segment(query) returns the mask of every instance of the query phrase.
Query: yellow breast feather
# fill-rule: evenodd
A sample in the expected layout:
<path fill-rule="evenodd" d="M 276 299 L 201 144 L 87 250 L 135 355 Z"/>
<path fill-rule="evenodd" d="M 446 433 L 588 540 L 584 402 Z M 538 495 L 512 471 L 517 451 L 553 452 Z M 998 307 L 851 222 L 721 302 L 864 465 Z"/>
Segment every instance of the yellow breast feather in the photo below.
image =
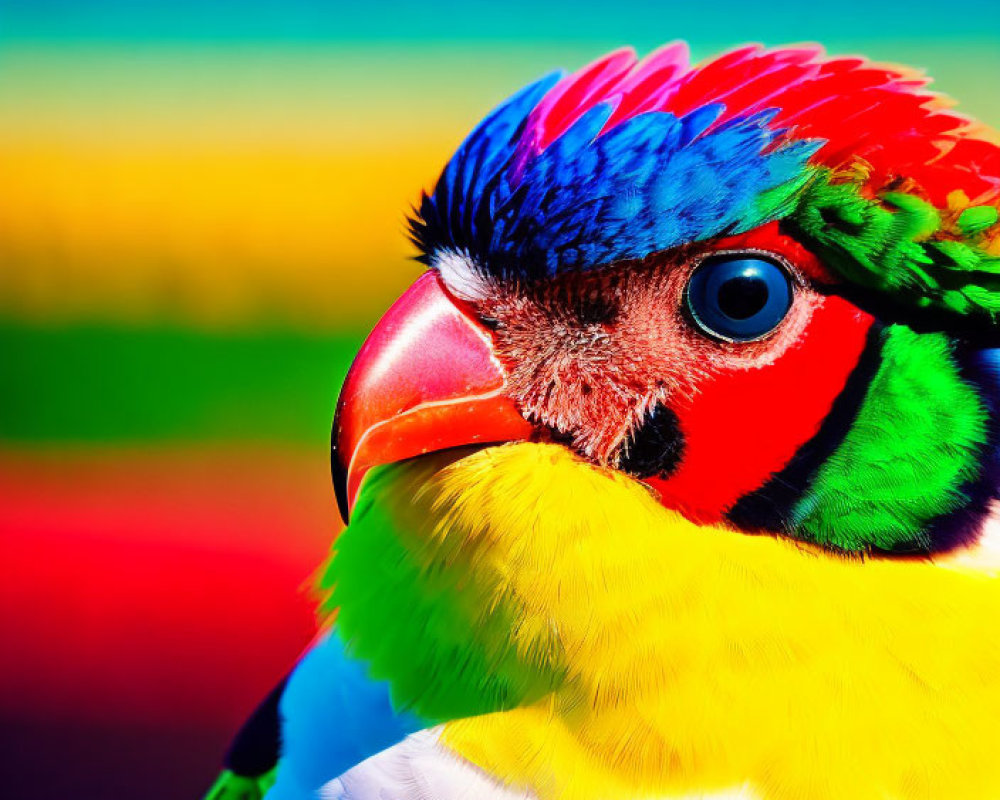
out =
<path fill-rule="evenodd" d="M 929 561 L 845 558 L 785 540 L 696 525 L 660 506 L 644 486 L 622 475 L 596 468 L 554 445 L 520 444 L 484 449 L 433 473 L 426 473 L 416 504 L 433 517 L 435 546 L 463 556 L 440 567 L 467 569 L 471 583 L 491 583 L 493 596 L 520 610 L 511 634 L 517 647 L 536 660 L 540 649 L 555 652 L 566 676 L 555 690 L 526 707 L 450 722 L 443 739 L 452 749 L 506 783 L 551 798 L 578 800 L 679 796 L 746 786 L 765 800 L 982 800 L 1000 797 L 1000 651 L 995 630 L 1000 614 L 1000 585 L 992 573 Z"/>

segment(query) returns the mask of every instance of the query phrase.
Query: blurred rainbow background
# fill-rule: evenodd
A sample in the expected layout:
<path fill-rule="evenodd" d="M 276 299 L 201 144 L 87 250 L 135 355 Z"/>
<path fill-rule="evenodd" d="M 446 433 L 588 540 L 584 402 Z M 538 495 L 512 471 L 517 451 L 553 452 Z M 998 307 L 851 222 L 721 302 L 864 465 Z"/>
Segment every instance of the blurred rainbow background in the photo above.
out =
<path fill-rule="evenodd" d="M 556 65 L 574 68 L 622 43 L 644 51 L 673 38 L 687 38 L 697 59 L 750 39 L 772 44 L 819 39 L 832 51 L 925 67 L 968 113 L 1000 125 L 1000 20 L 993 0 L 968 0 L 950 9 L 928 0 L 769 4 L 512 0 L 489 6 L 439 0 L 351 4 L 333 0 L 0 0 L 0 650 L 0 793 L 9 798 L 194 798 L 210 783 L 230 733 L 290 664 L 314 630 L 308 580 L 339 527 L 328 476 L 328 432 L 338 387 L 357 345 L 385 307 L 419 272 L 404 236 L 404 214 L 472 124 L 505 95 Z"/>

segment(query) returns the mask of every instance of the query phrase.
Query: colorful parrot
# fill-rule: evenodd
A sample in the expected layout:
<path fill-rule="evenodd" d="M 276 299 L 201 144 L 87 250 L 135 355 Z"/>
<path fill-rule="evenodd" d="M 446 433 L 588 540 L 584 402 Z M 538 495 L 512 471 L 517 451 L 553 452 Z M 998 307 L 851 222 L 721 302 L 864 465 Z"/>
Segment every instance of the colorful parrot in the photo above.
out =
<path fill-rule="evenodd" d="M 691 68 L 684 44 L 670 44 L 638 62 L 631 50 L 615 52 L 574 74 L 552 74 L 524 88 L 488 115 L 458 149 L 411 219 L 412 236 L 427 270 L 384 316 L 363 346 L 342 390 L 333 433 L 333 467 L 339 507 L 351 523 L 337 539 L 321 580 L 327 629 L 239 734 L 212 797 L 281 800 L 636 800 L 640 798 L 739 798 L 765 800 L 976 800 L 1000 797 L 1000 528 L 991 520 L 1000 482 L 1000 139 L 954 111 L 916 73 L 855 58 L 827 58 L 818 47 L 743 47 Z"/>

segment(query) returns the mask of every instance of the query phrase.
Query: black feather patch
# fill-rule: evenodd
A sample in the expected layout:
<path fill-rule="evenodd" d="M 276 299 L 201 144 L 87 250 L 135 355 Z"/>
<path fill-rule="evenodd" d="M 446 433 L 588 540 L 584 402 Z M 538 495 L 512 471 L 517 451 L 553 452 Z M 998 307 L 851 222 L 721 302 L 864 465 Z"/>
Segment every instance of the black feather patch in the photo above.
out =
<path fill-rule="evenodd" d="M 279 704 L 287 682 L 287 676 L 269 693 L 234 737 L 224 761 L 225 767 L 238 775 L 246 777 L 257 777 L 265 774 L 276 766 L 280 752 L 280 727 Z"/>
<path fill-rule="evenodd" d="M 683 454 L 683 436 L 679 428 L 678 419 L 674 412 L 662 404 L 658 404 L 649 411 L 642 423 L 630 436 L 623 448 L 619 466 L 623 471 L 638 478 L 658 477 L 665 478 L 675 469 Z"/>

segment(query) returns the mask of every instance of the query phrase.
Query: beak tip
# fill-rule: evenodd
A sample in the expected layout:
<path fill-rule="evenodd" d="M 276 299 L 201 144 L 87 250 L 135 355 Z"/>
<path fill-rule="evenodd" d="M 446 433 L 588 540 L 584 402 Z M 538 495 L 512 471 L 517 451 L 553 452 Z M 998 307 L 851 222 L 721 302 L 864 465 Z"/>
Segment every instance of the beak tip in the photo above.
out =
<path fill-rule="evenodd" d="M 335 495 L 340 516 L 345 526 L 349 524 L 350 506 L 348 492 L 348 471 L 341 458 L 335 443 L 331 450 L 331 472 Z"/>

